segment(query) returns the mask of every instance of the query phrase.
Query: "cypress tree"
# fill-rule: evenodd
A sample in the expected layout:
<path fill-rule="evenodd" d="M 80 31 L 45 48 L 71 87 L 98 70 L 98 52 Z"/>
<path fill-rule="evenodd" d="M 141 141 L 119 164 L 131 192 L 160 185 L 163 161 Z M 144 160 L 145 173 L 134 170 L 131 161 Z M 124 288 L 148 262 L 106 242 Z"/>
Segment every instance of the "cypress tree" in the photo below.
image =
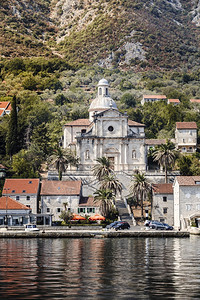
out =
<path fill-rule="evenodd" d="M 18 135 L 17 116 L 17 111 L 16 100 L 16 96 L 14 96 L 11 103 L 11 110 L 9 122 L 8 130 L 6 138 L 6 152 L 10 157 L 11 159 L 13 154 L 17 153 L 18 143 Z"/>

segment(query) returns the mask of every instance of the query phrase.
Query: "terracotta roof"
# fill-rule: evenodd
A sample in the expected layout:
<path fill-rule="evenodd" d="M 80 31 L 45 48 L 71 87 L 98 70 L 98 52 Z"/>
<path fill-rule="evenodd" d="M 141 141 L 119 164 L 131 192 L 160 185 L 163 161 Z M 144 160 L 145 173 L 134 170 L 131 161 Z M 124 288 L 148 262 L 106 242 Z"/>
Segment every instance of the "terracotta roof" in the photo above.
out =
<path fill-rule="evenodd" d="M 180 100 L 178 99 L 168 99 L 168 102 L 173 103 L 180 103 Z"/>
<path fill-rule="evenodd" d="M 165 183 L 163 184 L 153 184 L 152 187 L 155 194 L 173 194 L 173 184 L 169 183 Z"/>
<path fill-rule="evenodd" d="M 84 207 L 99 207 L 99 203 L 97 202 L 94 203 L 94 197 L 81 197 L 79 204 L 79 206 Z"/>
<path fill-rule="evenodd" d="M 1 197 L 0 198 L 0 210 L 7 210 L 5 209 L 10 210 L 31 210 L 31 209 L 17 201 L 9 197 L 5 196 Z"/>
<path fill-rule="evenodd" d="M 2 110 L 8 109 L 9 105 L 11 108 L 10 103 L 10 101 L 3 101 L 5 102 L 0 102 L 0 109 L 4 109 Z"/>
<path fill-rule="evenodd" d="M 40 180 L 38 179 L 6 179 L 4 185 L 3 191 L 3 195 L 7 195 L 24 194 L 37 194 Z"/>
<path fill-rule="evenodd" d="M 131 127 L 135 126 L 136 127 L 144 127 L 145 125 L 141 123 L 136 122 L 131 120 L 128 120 L 128 125 Z"/>
<path fill-rule="evenodd" d="M 200 99 L 190 99 L 190 102 L 193 103 L 200 103 Z"/>
<path fill-rule="evenodd" d="M 177 176 L 176 179 L 179 185 L 184 186 L 194 186 L 198 184 L 196 183 L 197 181 L 199 185 L 200 183 L 200 176 Z"/>
<path fill-rule="evenodd" d="M 40 195 L 80 195 L 81 190 L 81 186 L 82 182 L 80 181 L 56 181 L 44 180 L 43 182 L 42 180 L 41 191 Z"/>
<path fill-rule="evenodd" d="M 157 145 L 166 144 L 166 139 L 146 139 L 145 142 L 146 145 Z"/>
<path fill-rule="evenodd" d="M 196 122 L 176 122 L 176 128 L 179 129 L 197 129 L 197 125 Z"/>
<path fill-rule="evenodd" d="M 0 169 L 8 169 L 8 168 L 1 164 L 0 165 Z"/>
<path fill-rule="evenodd" d="M 143 95 L 143 98 L 146 99 L 146 98 L 149 99 L 164 99 L 168 98 L 164 95 Z"/>
<path fill-rule="evenodd" d="M 70 122 L 65 124 L 65 126 L 89 126 L 91 122 L 89 119 L 78 119 L 74 121 L 72 121 Z"/>

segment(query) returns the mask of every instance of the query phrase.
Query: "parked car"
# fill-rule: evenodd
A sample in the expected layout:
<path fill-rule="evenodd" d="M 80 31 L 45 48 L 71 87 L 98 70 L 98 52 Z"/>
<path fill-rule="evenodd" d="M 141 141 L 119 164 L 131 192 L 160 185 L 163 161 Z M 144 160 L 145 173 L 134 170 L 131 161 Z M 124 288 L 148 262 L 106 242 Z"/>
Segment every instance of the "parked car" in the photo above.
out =
<path fill-rule="evenodd" d="M 27 224 L 25 227 L 25 231 L 29 231 L 27 232 L 34 231 L 39 231 L 39 230 L 35 224 Z"/>
<path fill-rule="evenodd" d="M 152 221 L 149 223 L 149 227 L 153 229 L 169 230 L 173 230 L 173 227 L 165 223 L 164 223 L 157 221 Z"/>
<path fill-rule="evenodd" d="M 129 229 L 130 227 L 129 223 L 125 222 L 121 222 L 119 223 L 114 225 L 113 227 L 116 231 L 121 229 L 125 230 L 123 229 Z"/>
<path fill-rule="evenodd" d="M 104 228 L 109 229 L 110 229 L 114 227 L 116 225 L 121 223 L 123 221 L 115 221 L 111 223 Z"/>

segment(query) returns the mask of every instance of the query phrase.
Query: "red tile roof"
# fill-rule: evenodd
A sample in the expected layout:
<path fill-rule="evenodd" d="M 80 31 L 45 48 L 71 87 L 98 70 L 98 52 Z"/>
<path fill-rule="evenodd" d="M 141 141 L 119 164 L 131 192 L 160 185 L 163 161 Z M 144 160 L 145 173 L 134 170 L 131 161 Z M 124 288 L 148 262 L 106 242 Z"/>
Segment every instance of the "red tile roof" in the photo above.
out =
<path fill-rule="evenodd" d="M 196 122 L 176 122 L 176 128 L 179 129 L 197 129 L 197 125 Z"/>
<path fill-rule="evenodd" d="M 136 122 L 131 120 L 128 120 L 128 125 L 131 127 L 144 127 L 145 125 L 141 123 Z"/>
<path fill-rule="evenodd" d="M 0 210 L 7 210 L 5 209 L 10 210 L 31 210 L 31 209 L 17 201 L 7 196 L 2 196 L 4 197 L 0 197 Z"/>
<path fill-rule="evenodd" d="M 40 180 L 38 179 L 6 179 L 4 185 L 3 191 L 3 195 L 7 195 L 24 194 L 37 194 L 39 188 L 39 184 Z"/>
<path fill-rule="evenodd" d="M 44 180 L 43 182 L 42 180 L 41 193 L 39 194 L 44 195 L 80 195 L 81 191 L 81 187 L 82 183 L 81 181 L 56 181 Z"/>
<path fill-rule="evenodd" d="M 165 99 L 168 98 L 164 95 L 143 95 L 143 98 L 146 99 Z"/>
<path fill-rule="evenodd" d="M 162 184 L 154 184 L 152 185 L 153 191 L 156 194 L 173 194 L 173 184 L 169 183 L 166 183 Z"/>
<path fill-rule="evenodd" d="M 81 207 L 99 207 L 99 202 L 94 202 L 94 197 L 81 197 L 79 205 Z"/>
<path fill-rule="evenodd" d="M 177 176 L 176 179 L 179 185 L 184 186 L 194 186 L 200 184 L 200 176 Z M 198 183 L 198 184 L 196 183 L 197 181 Z"/>
<path fill-rule="evenodd" d="M 200 99 L 190 99 L 190 102 L 193 103 L 200 103 Z"/>
<path fill-rule="evenodd" d="M 91 123 L 92 122 L 88 119 L 78 119 L 74 121 L 72 121 L 70 122 L 65 124 L 65 126 L 89 126 Z"/>
<path fill-rule="evenodd" d="M 180 100 L 178 99 L 168 99 L 168 102 L 173 103 L 180 103 Z"/>
<path fill-rule="evenodd" d="M 8 109 L 9 105 L 10 105 L 10 101 L 3 101 L 5 102 L 0 102 L 0 109 L 4 109 L 2 110 Z"/>

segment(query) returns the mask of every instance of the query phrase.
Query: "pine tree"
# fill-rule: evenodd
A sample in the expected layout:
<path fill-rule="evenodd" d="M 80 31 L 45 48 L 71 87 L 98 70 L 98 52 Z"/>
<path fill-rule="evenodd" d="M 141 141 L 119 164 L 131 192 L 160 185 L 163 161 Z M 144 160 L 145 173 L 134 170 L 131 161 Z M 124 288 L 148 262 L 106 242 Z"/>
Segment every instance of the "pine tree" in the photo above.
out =
<path fill-rule="evenodd" d="M 6 153 L 10 156 L 10 160 L 12 158 L 13 154 L 17 153 L 18 149 L 18 128 L 17 113 L 16 96 L 14 96 L 11 103 L 11 110 L 9 122 L 8 130 L 6 138 Z"/>

